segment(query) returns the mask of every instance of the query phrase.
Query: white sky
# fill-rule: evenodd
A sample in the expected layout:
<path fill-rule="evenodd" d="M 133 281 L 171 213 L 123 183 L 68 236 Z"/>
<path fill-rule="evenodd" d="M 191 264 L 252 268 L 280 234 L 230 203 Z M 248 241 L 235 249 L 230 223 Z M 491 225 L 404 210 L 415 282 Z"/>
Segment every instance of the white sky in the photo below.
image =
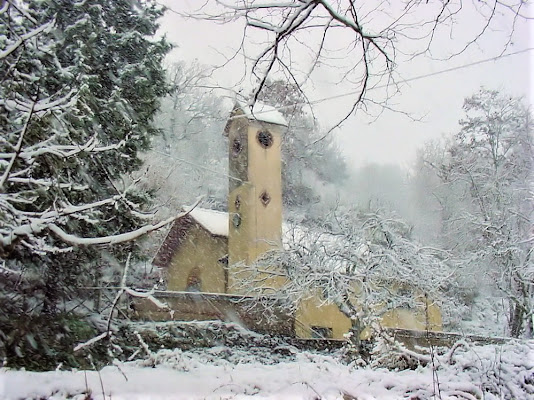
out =
<path fill-rule="evenodd" d="M 461 109 L 464 98 L 473 94 L 482 86 L 491 89 L 503 90 L 509 94 L 524 96 L 533 104 L 534 83 L 531 78 L 534 61 L 534 51 L 524 53 L 401 85 L 401 92 L 393 97 L 390 104 L 396 109 L 406 112 L 422 121 L 415 121 L 399 113 L 385 111 L 375 121 L 359 111 L 335 131 L 336 138 L 345 157 L 353 168 L 368 163 L 392 163 L 408 167 L 414 162 L 416 149 L 430 139 L 453 133 L 457 130 L 457 123 L 463 114 Z M 229 22 L 222 25 L 214 22 L 185 19 L 175 13 L 168 11 L 161 24 L 161 30 L 177 47 L 169 56 L 169 61 L 177 60 L 194 61 L 207 65 L 221 65 L 242 44 L 243 22 Z M 423 56 L 406 63 L 399 63 L 396 72 L 398 81 L 498 56 L 502 53 L 512 22 L 511 13 L 496 19 L 491 31 L 486 32 L 477 45 L 450 61 L 435 61 Z M 355 88 L 336 83 L 340 73 L 334 68 L 322 67 L 312 74 L 310 83 L 305 86 L 305 91 L 311 100 L 332 96 L 352 91 Z M 237 90 L 244 88 L 246 92 L 251 88 L 250 78 L 243 80 L 244 60 L 238 57 L 231 63 L 215 71 L 212 77 L 217 85 Z M 315 107 L 315 114 L 323 127 L 328 128 L 340 120 L 351 107 L 351 96 L 323 102 Z M 437 51 L 457 42 L 459 38 L 477 28 L 476 16 L 466 12 L 465 18 L 459 20 L 453 31 L 453 42 L 448 35 L 438 36 L 434 44 Z M 518 20 L 511 45 L 506 52 L 510 53 L 532 47 L 534 42 L 534 22 Z M 203 2 L 192 0 L 163 0 L 160 2 L 177 11 L 190 11 Z M 523 14 L 532 15 L 533 10 L 524 9 Z"/>

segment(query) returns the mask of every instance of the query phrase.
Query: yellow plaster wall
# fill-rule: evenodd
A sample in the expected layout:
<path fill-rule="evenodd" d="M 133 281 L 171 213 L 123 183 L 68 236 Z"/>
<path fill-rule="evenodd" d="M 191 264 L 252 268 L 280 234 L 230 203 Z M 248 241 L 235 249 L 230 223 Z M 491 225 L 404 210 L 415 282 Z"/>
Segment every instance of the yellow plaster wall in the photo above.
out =
<path fill-rule="evenodd" d="M 229 201 L 229 234 L 228 243 L 229 265 L 229 293 L 248 294 L 249 290 L 241 284 L 252 280 L 250 275 L 242 265 L 251 265 L 262 255 L 269 250 L 281 248 L 282 205 L 281 160 L 281 127 L 276 125 L 247 120 L 239 119 L 230 125 L 229 132 L 230 149 L 229 170 L 240 177 L 246 176 L 247 181 L 237 183 L 233 182 L 230 186 Z M 268 274 L 254 275 L 254 279 L 263 287 L 279 288 L 286 282 L 286 278 Z M 272 134 L 273 142 L 269 148 L 264 148 L 258 143 L 257 134 L 263 130 L 267 130 Z M 236 155 L 232 153 L 232 143 L 236 137 L 245 142 L 242 151 L 247 153 Z M 270 200 L 265 207 L 260 198 L 264 191 L 268 193 Z M 234 226 L 233 219 L 235 215 L 239 215 L 241 221 L 238 227 Z M 239 196 L 240 207 L 236 208 L 236 200 Z M 244 165 L 246 169 L 246 174 L 242 174 Z"/>
<path fill-rule="evenodd" d="M 295 315 L 295 333 L 297 337 L 308 338 L 312 338 L 312 326 L 326 327 L 332 329 L 332 338 L 337 339 L 343 339 L 343 335 L 348 332 L 351 327 L 351 322 L 339 309 L 335 304 L 323 304 L 318 296 L 313 296 L 300 302 Z"/>
<path fill-rule="evenodd" d="M 228 293 L 234 294 L 251 295 L 256 295 L 260 293 L 255 289 L 262 288 L 269 288 L 278 289 L 286 283 L 287 277 L 283 277 L 268 273 L 263 274 L 246 266 L 254 263 L 257 259 L 259 255 L 255 244 L 256 226 L 257 220 L 255 214 L 255 191 L 252 185 L 245 183 L 230 193 L 229 198 L 229 229 L 228 252 L 229 256 L 228 273 Z M 232 216 L 239 213 L 241 220 L 239 227 L 235 227 L 232 221 Z M 236 209 L 235 199 L 239 196 L 241 204 L 239 210 Z M 273 292 L 266 291 L 262 294 L 273 294 Z M 274 268 L 271 267 L 266 269 L 272 270 Z"/>
<path fill-rule="evenodd" d="M 415 295 L 415 308 L 398 308 L 385 312 L 381 317 L 380 323 L 381 327 L 419 330 L 442 331 L 442 320 L 440 308 L 430 300 L 419 294 Z"/>
<path fill-rule="evenodd" d="M 442 331 L 443 329 L 442 316 L 441 311 L 439 306 L 431 301 L 432 300 L 427 300 L 427 307 L 423 310 L 423 314 L 428 323 L 428 329 L 432 331 Z"/>
<path fill-rule="evenodd" d="M 248 133 L 249 121 L 245 118 L 237 118 L 232 120 L 231 120 L 227 126 L 228 130 L 228 148 L 229 174 L 232 178 L 229 181 L 229 193 L 233 191 L 244 182 L 248 181 Z M 239 142 L 241 149 L 240 153 L 235 153 L 234 144 L 235 141 Z M 238 110 L 235 110 L 235 116 L 242 115 L 242 111 Z"/>
<path fill-rule="evenodd" d="M 227 239 L 222 237 L 214 236 L 210 235 L 207 231 L 195 224 L 188 231 L 186 239 L 180 245 L 168 267 L 168 275 L 167 284 L 168 290 L 181 291 L 186 290 L 188 276 L 191 270 L 197 266 L 200 270 L 200 276 L 202 283 L 201 288 L 203 292 L 216 293 L 225 293 L 225 272 L 222 264 L 217 261 L 227 254 Z"/>
<path fill-rule="evenodd" d="M 413 309 L 397 308 L 384 313 L 381 317 L 379 322 L 381 327 L 386 328 L 396 328 L 412 330 L 427 331 L 442 331 L 442 321 L 441 312 L 438 306 L 434 304 L 429 304 L 427 308 L 421 303 L 417 308 Z M 366 339 L 371 336 L 371 332 L 367 327 L 361 334 L 361 339 Z"/>
<path fill-rule="evenodd" d="M 229 195 L 229 236 L 228 243 L 229 265 L 234 265 L 241 262 L 245 263 L 249 263 L 249 253 L 250 241 L 253 236 L 255 220 L 254 214 L 253 197 L 254 192 L 252 186 L 246 182 L 234 190 Z M 240 224 L 237 228 L 233 222 L 235 214 L 240 216 Z M 240 204 L 239 211 L 236 207 L 235 203 L 238 196 L 240 200 Z"/>
<path fill-rule="evenodd" d="M 396 308 L 398 309 L 391 310 L 382 315 L 380 322 L 381 327 L 398 328 L 418 330 L 424 330 L 426 326 L 425 320 L 420 316 L 418 312 L 410 309 Z"/>
<path fill-rule="evenodd" d="M 248 171 L 249 181 L 252 185 L 252 196 L 254 200 L 251 204 L 254 208 L 255 220 L 252 242 L 249 252 L 249 262 L 253 262 L 262 254 L 271 249 L 281 247 L 282 205 L 281 160 L 281 132 L 279 126 L 270 124 L 261 124 L 251 120 L 248 133 L 248 144 L 249 156 Z M 273 143 L 267 150 L 259 144 L 256 137 L 260 130 L 267 130 L 273 135 Z M 263 205 L 260 199 L 263 190 L 268 193 L 271 200 L 267 206 Z"/>
<path fill-rule="evenodd" d="M 312 326 L 324 327 L 332 329 L 333 339 L 343 339 L 343 335 L 349 332 L 352 325 L 350 319 L 344 314 L 339 309 L 335 304 L 324 304 L 318 295 L 302 301 L 297 308 L 295 318 L 295 332 L 298 337 L 305 338 L 312 338 Z M 441 313 L 439 307 L 428 300 L 425 306 L 425 300 L 417 297 L 418 305 L 415 309 L 406 309 L 400 308 L 388 311 L 381 316 L 380 321 L 380 325 L 385 328 L 398 328 L 416 330 L 442 331 L 442 322 Z M 370 338 L 371 332 L 367 327 L 361 334 L 362 339 Z"/>
<path fill-rule="evenodd" d="M 234 264 L 229 267 L 229 278 L 228 293 L 251 296 L 266 295 L 274 295 L 279 293 L 279 289 L 287 283 L 288 278 L 280 274 L 274 267 L 270 266 L 264 268 L 265 272 L 262 272 L 263 267 L 256 268 L 256 266 L 249 268 L 243 266 L 243 264 Z"/>

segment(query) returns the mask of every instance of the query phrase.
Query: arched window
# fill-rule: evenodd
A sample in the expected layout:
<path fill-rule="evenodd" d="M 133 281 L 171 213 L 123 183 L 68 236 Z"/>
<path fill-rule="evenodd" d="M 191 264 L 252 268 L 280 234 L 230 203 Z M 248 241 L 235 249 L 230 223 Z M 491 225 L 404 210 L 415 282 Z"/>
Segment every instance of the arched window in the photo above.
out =
<path fill-rule="evenodd" d="M 202 291 L 202 282 L 200 276 L 200 269 L 199 267 L 196 267 L 192 268 L 188 276 L 187 280 L 186 291 L 194 292 L 198 292 Z"/>

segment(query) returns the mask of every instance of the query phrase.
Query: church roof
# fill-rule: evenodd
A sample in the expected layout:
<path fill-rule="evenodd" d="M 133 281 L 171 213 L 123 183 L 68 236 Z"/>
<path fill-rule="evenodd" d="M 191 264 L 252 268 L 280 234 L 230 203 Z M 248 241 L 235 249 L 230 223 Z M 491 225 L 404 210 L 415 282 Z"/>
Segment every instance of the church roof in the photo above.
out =
<path fill-rule="evenodd" d="M 246 118 L 249 120 L 253 120 L 286 127 L 289 126 L 283 115 L 275 108 L 269 105 L 259 102 L 254 103 L 253 107 L 246 103 L 245 102 L 237 101 L 229 119 L 223 131 L 223 136 L 228 136 L 232 121 L 239 118 Z"/>
<path fill-rule="evenodd" d="M 198 223 L 207 230 L 210 234 L 217 236 L 228 236 L 228 227 L 229 223 L 228 218 L 228 213 L 207 209 L 197 207 L 191 211 L 189 215 Z"/>
<path fill-rule="evenodd" d="M 186 216 L 175 221 L 153 260 L 154 265 L 162 267 L 168 266 L 174 254 L 181 244 L 186 239 L 190 227 L 194 224 L 198 224 L 210 234 L 217 237 L 228 238 L 229 222 L 229 213 L 197 207 Z M 317 232 L 315 229 L 292 223 L 283 222 L 282 225 L 282 241 L 285 248 L 291 247 L 291 244 L 298 244 L 313 248 L 313 244 L 320 244 L 321 247 L 328 248 L 332 246 L 338 248 L 343 241 L 343 239 L 333 234 Z M 332 258 L 332 269 L 345 268 L 345 262 Z M 366 245 L 362 244 L 360 251 L 363 255 L 367 249 Z"/>
<path fill-rule="evenodd" d="M 228 238 L 228 213 L 196 207 L 185 216 L 174 221 L 165 239 L 159 248 L 153 260 L 153 264 L 162 267 L 168 266 L 172 259 L 176 251 L 187 237 L 189 229 L 195 224 L 200 226 L 213 236 Z"/>

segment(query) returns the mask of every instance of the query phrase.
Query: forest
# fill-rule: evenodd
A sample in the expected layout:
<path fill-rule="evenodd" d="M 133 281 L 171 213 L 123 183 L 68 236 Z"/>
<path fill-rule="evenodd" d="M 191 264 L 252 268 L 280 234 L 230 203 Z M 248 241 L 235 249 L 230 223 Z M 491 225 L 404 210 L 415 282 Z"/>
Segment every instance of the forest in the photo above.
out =
<path fill-rule="evenodd" d="M 394 34 L 409 36 L 409 11 L 423 6 L 421 1 L 409 1 L 388 29 L 375 33 L 359 24 L 365 12 L 349 0 L 291 0 L 286 2 L 214 1 L 226 11 L 211 15 L 211 8 L 198 8 L 195 18 L 227 20 L 244 18 L 247 28 L 266 31 L 264 52 L 250 54 L 255 84 L 229 96 L 213 87 L 211 68 L 198 62 L 169 60 L 173 44 L 158 32 L 159 22 L 168 10 L 156 1 L 0 0 L 0 398 L 80 399 L 157 398 L 275 398 L 362 399 L 366 398 L 519 399 L 534 395 L 534 284 L 533 237 L 534 152 L 532 111 L 530 102 L 503 89 L 483 87 L 464 99 L 456 131 L 421 146 L 411 166 L 369 162 L 355 167 L 335 136 L 355 110 L 389 102 L 372 98 L 368 89 L 392 72 L 397 61 Z M 218 321 L 178 324 L 131 321 L 123 305 L 128 297 L 156 299 L 154 293 L 166 290 L 166 274 L 152 262 L 172 225 L 196 207 L 227 212 L 229 185 L 229 143 L 223 132 L 236 101 L 268 104 L 280 112 L 287 122 L 281 144 L 284 247 L 247 267 L 246 279 L 261 279 L 260 273 L 283 271 L 287 279 L 276 293 L 292 307 L 317 290 L 326 304 L 334 304 L 351 319 L 356 337 L 364 327 L 376 331 L 374 342 L 366 347 L 349 336 L 345 343 L 328 351 L 295 347 L 284 338 L 250 332 L 236 324 Z M 290 58 L 293 40 L 318 26 L 326 33 L 313 54 L 312 69 L 328 54 L 327 29 L 349 29 L 355 47 L 349 57 L 345 79 L 355 88 L 349 113 L 332 128 L 316 113 Z M 413 294 L 396 288 L 415 287 L 440 308 L 444 331 L 465 337 L 448 348 L 414 351 L 380 333 L 380 315 L 397 308 L 414 308 Z M 436 10 L 424 13 L 430 28 L 420 37 L 428 39 L 456 12 L 448 2 L 437 2 Z M 495 1 L 493 8 L 524 18 L 522 6 Z M 63 386 L 51 383 L 46 372 L 30 376 L 28 371 L 61 371 Z M 469 334 L 502 341 L 477 344 L 469 342 Z M 161 385 L 157 392 L 142 395 L 151 380 Z M 224 370 L 240 375 L 233 390 Z M 267 376 L 272 385 L 263 385 L 258 376 Z M 326 382 L 341 377 L 338 387 Z M 276 365 L 289 379 L 276 374 Z M 265 294 L 257 285 L 258 300 Z M 201 381 L 211 382 L 201 390 Z"/>

